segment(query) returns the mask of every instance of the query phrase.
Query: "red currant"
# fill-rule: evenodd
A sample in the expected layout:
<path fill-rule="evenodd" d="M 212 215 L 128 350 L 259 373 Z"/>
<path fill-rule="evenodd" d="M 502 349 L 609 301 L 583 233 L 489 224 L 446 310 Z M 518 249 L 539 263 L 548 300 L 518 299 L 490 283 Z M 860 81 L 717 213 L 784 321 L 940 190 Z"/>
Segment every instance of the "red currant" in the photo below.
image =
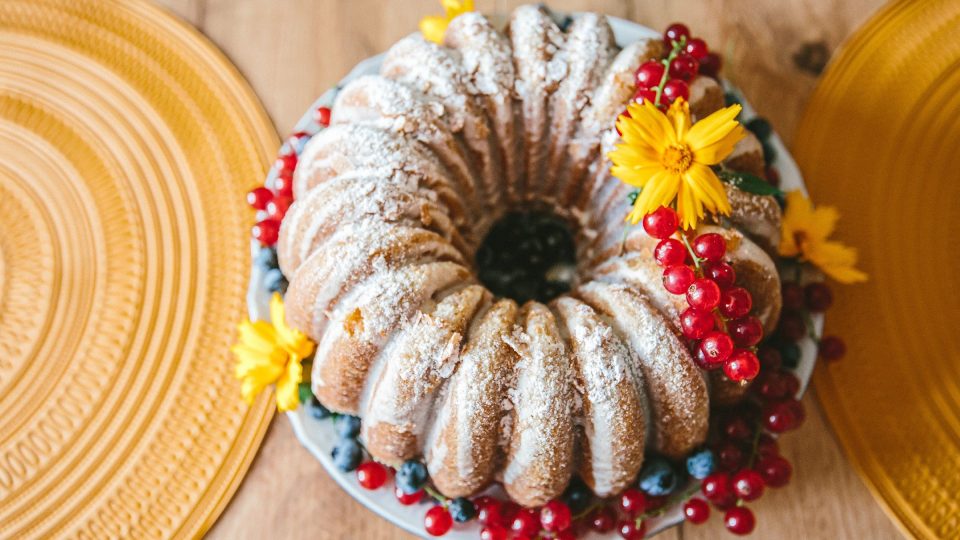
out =
<path fill-rule="evenodd" d="M 759 473 L 750 469 L 744 469 L 733 475 L 732 479 L 734 491 L 739 498 L 745 501 L 752 501 L 761 497 L 764 490 L 764 483 L 763 479 Z"/>
<path fill-rule="evenodd" d="M 752 347 L 758 344 L 762 338 L 763 334 L 762 326 L 758 319 L 754 317 L 743 317 L 745 318 L 736 319 L 727 323 L 727 329 L 730 336 L 736 346 L 745 348 Z"/>
<path fill-rule="evenodd" d="M 669 237 L 676 232 L 679 224 L 679 219 L 677 213 L 671 208 L 662 206 L 645 216 L 642 221 L 642 226 L 649 236 L 659 239 L 664 239 Z"/>
<path fill-rule="evenodd" d="M 301 150 L 303 144 L 310 138 L 309 134 L 301 131 L 292 134 L 287 138 L 286 145 L 295 151 Z"/>
<path fill-rule="evenodd" d="M 831 289 L 825 283 L 819 282 L 807 284 L 804 289 L 805 303 L 807 308 L 812 312 L 822 312 L 827 310 L 833 303 L 833 295 Z"/>
<path fill-rule="evenodd" d="M 690 93 L 689 86 L 686 82 L 680 79 L 670 79 L 665 84 L 662 90 L 661 96 L 665 99 L 667 103 L 672 103 L 681 97 L 685 100 L 689 100 Z"/>
<path fill-rule="evenodd" d="M 723 470 L 731 471 L 736 470 L 743 466 L 746 457 L 743 451 L 737 444 L 727 441 L 716 448 L 716 453 L 719 467 Z"/>
<path fill-rule="evenodd" d="M 701 481 L 701 491 L 708 500 L 718 506 L 723 506 L 732 503 L 735 499 L 730 477 L 727 473 L 721 472 L 717 472 L 708 476 Z"/>
<path fill-rule="evenodd" d="M 451 516 L 445 507 L 438 505 L 431 508 L 425 513 L 424 524 L 426 532 L 433 536 L 443 536 L 451 529 L 453 521 Z"/>
<path fill-rule="evenodd" d="M 771 400 L 776 400 L 781 399 L 787 396 L 787 391 L 784 379 L 779 372 L 765 372 L 754 388 L 757 394 L 766 399 Z"/>
<path fill-rule="evenodd" d="M 498 500 L 499 507 L 500 523 L 507 528 L 511 528 L 513 521 L 516 516 L 522 509 L 519 505 L 511 500 L 500 501 Z"/>
<path fill-rule="evenodd" d="M 703 58 L 710 52 L 705 41 L 699 38 L 688 38 L 685 50 L 687 54 L 698 60 Z"/>
<path fill-rule="evenodd" d="M 635 516 L 644 512 L 647 504 L 646 495 L 638 490 L 633 488 L 629 488 L 621 494 L 619 501 L 619 508 L 626 516 Z"/>
<path fill-rule="evenodd" d="M 828 362 L 838 360 L 844 356 L 846 352 L 846 346 L 843 340 L 836 336 L 824 336 L 820 341 L 818 352 L 819 356 Z"/>
<path fill-rule="evenodd" d="M 746 441 L 752 437 L 753 432 L 745 418 L 739 415 L 731 415 L 723 420 L 721 424 L 721 428 L 723 435 L 732 440 L 739 441 Z"/>
<path fill-rule="evenodd" d="M 279 156 L 275 162 L 274 167 L 278 173 L 285 172 L 292 173 L 296 166 L 298 159 L 297 153 L 290 151 Z"/>
<path fill-rule="evenodd" d="M 555 540 L 576 540 L 577 535 L 571 528 L 566 530 L 554 533 L 553 538 Z"/>
<path fill-rule="evenodd" d="M 291 175 L 287 174 L 281 174 L 274 178 L 272 183 L 273 191 L 279 196 L 293 197 L 293 179 Z"/>
<path fill-rule="evenodd" d="M 542 507 L 540 513 L 540 524 L 543 529 L 550 532 L 557 532 L 566 530 L 570 527 L 572 520 L 572 515 L 568 506 L 563 502 L 556 500 L 552 500 Z"/>
<path fill-rule="evenodd" d="M 783 309 L 791 311 L 798 311 L 803 309 L 805 301 L 802 287 L 795 283 L 791 282 L 786 282 L 782 284 L 781 292 Z"/>
<path fill-rule="evenodd" d="M 755 518 L 753 512 L 749 509 L 745 507 L 735 507 L 727 511 L 724 517 L 724 523 L 726 528 L 732 533 L 738 535 L 746 535 L 753 531 L 755 524 Z"/>
<path fill-rule="evenodd" d="M 720 56 L 714 52 L 710 52 L 703 57 L 699 59 L 699 64 L 700 74 L 717 79 L 722 66 L 722 61 Z"/>
<path fill-rule="evenodd" d="M 734 319 L 746 316 L 752 308 L 752 296 L 747 290 L 741 287 L 732 287 L 722 292 L 719 304 L 719 310 L 722 315 L 730 319 Z"/>
<path fill-rule="evenodd" d="M 769 434 L 765 433 L 762 433 L 758 441 L 757 454 L 761 459 L 768 457 L 779 456 L 779 447 L 775 438 Z"/>
<path fill-rule="evenodd" d="M 690 31 L 688 27 L 681 23 L 673 23 L 667 27 L 664 33 L 664 41 L 668 47 L 672 47 L 672 42 L 675 41 L 679 42 L 683 37 L 690 38 Z"/>
<path fill-rule="evenodd" d="M 263 246 L 272 246 L 277 242 L 279 233 L 280 223 L 279 221 L 272 219 L 266 219 L 253 226 L 251 233 L 254 239 L 259 241 Z"/>
<path fill-rule="evenodd" d="M 777 329 L 777 333 L 786 340 L 793 341 L 797 341 L 801 339 L 805 336 L 807 331 L 806 324 L 803 317 L 797 312 L 789 311 L 782 313 Z"/>
<path fill-rule="evenodd" d="M 702 267 L 704 272 L 704 276 L 715 281 L 722 290 L 733 286 L 736 279 L 736 275 L 734 269 L 730 264 L 723 262 L 711 262 L 707 261 Z"/>
<path fill-rule="evenodd" d="M 733 351 L 734 347 L 732 340 L 728 335 L 718 331 L 712 331 L 700 343 L 699 348 L 702 352 L 708 365 L 713 369 L 720 367 L 729 358 Z"/>
<path fill-rule="evenodd" d="M 686 260 L 687 254 L 686 249 L 679 240 L 672 238 L 667 238 L 660 241 L 654 249 L 654 257 L 657 263 L 661 266 L 667 267 L 676 264 L 682 264 Z"/>
<path fill-rule="evenodd" d="M 694 271 L 688 266 L 681 264 L 676 264 L 668 267 L 664 270 L 663 279 L 663 283 L 666 290 L 674 294 L 684 294 L 692 285 L 695 279 Z"/>
<path fill-rule="evenodd" d="M 692 498 L 683 505 L 683 510 L 686 520 L 693 524 L 702 524 L 708 520 L 710 513 L 710 508 L 706 501 L 696 498 Z"/>
<path fill-rule="evenodd" d="M 667 500 L 667 496 L 647 496 L 647 502 L 645 511 L 648 512 L 662 508 L 666 504 Z"/>
<path fill-rule="evenodd" d="M 481 530 L 480 535 L 481 540 L 509 540 L 508 531 L 499 525 L 492 524 L 484 526 Z"/>
<path fill-rule="evenodd" d="M 711 312 L 699 310 L 695 308 L 691 307 L 683 311 L 680 316 L 680 323 L 684 336 L 690 339 L 703 339 L 708 333 L 714 329 L 715 323 L 714 314 Z"/>
<path fill-rule="evenodd" d="M 536 510 L 524 508 L 517 512 L 512 521 L 511 530 L 517 535 L 524 535 L 532 537 L 536 536 L 540 530 L 540 517 Z"/>
<path fill-rule="evenodd" d="M 789 397 L 794 397 L 798 393 L 800 386 L 800 381 L 794 374 L 787 372 L 782 372 L 781 375 L 785 390 L 785 395 Z M 805 419 L 805 412 L 800 411 L 801 416 Z"/>
<path fill-rule="evenodd" d="M 723 370 L 727 377 L 736 382 L 747 381 L 753 380 L 760 371 L 760 363 L 758 358 L 751 350 L 739 349 L 733 352 L 723 366 Z"/>
<path fill-rule="evenodd" d="M 780 353 L 776 348 L 769 346 L 761 346 L 758 351 L 758 356 L 761 362 L 761 365 L 764 370 L 770 370 L 772 371 L 779 370 L 782 365 L 782 357 Z"/>
<path fill-rule="evenodd" d="M 405 493 L 397 486 L 395 486 L 394 493 L 396 498 L 401 505 L 409 506 L 418 503 L 424 497 L 424 492 L 422 489 L 410 494 Z"/>
<path fill-rule="evenodd" d="M 325 127 L 329 126 L 331 117 L 331 109 L 328 107 L 322 106 L 317 108 L 315 114 L 315 121 L 321 126 Z"/>
<path fill-rule="evenodd" d="M 498 524 L 502 522 L 501 504 L 497 499 L 487 496 L 480 496 L 473 501 L 477 511 L 477 518 L 480 523 L 485 524 Z"/>
<path fill-rule="evenodd" d="M 711 311 L 718 306 L 721 296 L 721 292 L 719 286 L 711 280 L 704 278 L 700 278 L 692 282 L 687 289 L 686 294 L 686 298 L 689 305 L 695 308 L 705 311 Z"/>
<path fill-rule="evenodd" d="M 697 236 L 692 243 L 692 249 L 697 256 L 712 262 L 717 262 L 721 261 L 726 251 L 726 241 L 719 233 L 708 233 Z"/>
<path fill-rule="evenodd" d="M 805 417 L 805 412 L 801 403 L 795 400 L 786 400 L 770 403 L 764 408 L 763 417 L 764 424 L 767 430 L 774 433 L 781 433 L 795 429 L 801 424 Z"/>
<path fill-rule="evenodd" d="M 357 480 L 362 487 L 369 490 L 374 490 L 379 488 L 385 483 L 387 475 L 385 467 L 377 462 L 369 461 L 361 464 L 356 471 Z"/>
<path fill-rule="evenodd" d="M 633 99 L 638 103 L 645 103 L 656 104 L 656 90 L 648 88 L 639 88 L 635 93 Z"/>
<path fill-rule="evenodd" d="M 765 176 L 768 183 L 775 187 L 779 187 L 781 183 L 781 178 L 778 169 L 769 165 L 765 170 Z"/>
<path fill-rule="evenodd" d="M 282 220 L 286 212 L 293 201 L 289 196 L 277 195 L 267 204 L 266 210 L 268 217 L 278 220 Z"/>
<path fill-rule="evenodd" d="M 788 484 L 792 475 L 792 465 L 784 458 L 778 455 L 773 455 L 762 458 L 757 464 L 756 468 L 766 485 L 773 488 L 777 488 L 782 487 Z"/>
<path fill-rule="evenodd" d="M 587 519 L 591 529 L 597 532 L 604 533 L 612 531 L 616 523 L 616 514 L 614 510 L 608 506 L 603 506 L 594 509 L 588 516 Z"/>
<path fill-rule="evenodd" d="M 690 54 L 681 53 L 670 63 L 669 75 L 674 78 L 686 81 L 691 81 L 697 75 L 699 68 L 699 61 Z"/>
<path fill-rule="evenodd" d="M 638 89 L 649 88 L 654 88 L 659 86 L 665 71 L 665 67 L 660 61 L 650 60 L 640 65 L 635 74 L 636 85 Z"/>
<path fill-rule="evenodd" d="M 636 521 L 632 519 L 624 520 L 619 523 L 617 528 L 620 536 L 626 540 L 639 540 L 643 538 L 645 534 L 645 523 L 641 521 L 638 526 Z"/>
<path fill-rule="evenodd" d="M 257 210 L 265 210 L 268 204 L 273 197 L 273 193 L 265 187 L 257 187 L 250 191 L 246 195 L 246 200 L 248 205 Z"/>

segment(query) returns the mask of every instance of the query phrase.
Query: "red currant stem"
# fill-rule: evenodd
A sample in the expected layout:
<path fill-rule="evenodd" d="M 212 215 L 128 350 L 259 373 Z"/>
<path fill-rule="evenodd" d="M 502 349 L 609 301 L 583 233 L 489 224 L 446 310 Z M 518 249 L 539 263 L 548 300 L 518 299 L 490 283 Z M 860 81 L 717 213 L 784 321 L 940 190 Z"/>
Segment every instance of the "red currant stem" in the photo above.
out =
<path fill-rule="evenodd" d="M 662 506 L 654 510 L 646 512 L 638 516 L 635 520 L 635 525 L 639 526 L 642 521 L 660 516 L 664 514 L 674 506 L 679 503 L 687 500 L 695 493 L 700 490 L 700 482 L 694 481 L 684 490 L 674 494 L 666 500 Z"/>
<path fill-rule="evenodd" d="M 696 254 L 693 249 L 685 232 L 681 231 L 679 234 L 682 242 L 689 252 L 694 263 L 696 272 L 698 277 L 703 277 L 702 268 L 701 269 L 700 258 Z"/>
<path fill-rule="evenodd" d="M 759 442 L 762 431 L 762 420 L 758 420 L 754 432 L 751 448 L 751 452 L 747 464 L 747 469 L 752 469 L 755 463 L 758 454 Z"/>
<path fill-rule="evenodd" d="M 655 104 L 658 108 L 661 104 L 661 98 L 663 89 L 669 78 L 669 72 L 671 63 L 680 53 L 686 46 L 686 36 L 682 36 L 679 41 L 673 40 L 672 43 L 672 49 L 667 58 L 660 62 L 665 66 L 664 72 L 656 89 Z"/>
<path fill-rule="evenodd" d="M 444 496 L 435 490 L 426 483 L 423 487 L 424 492 L 444 506 L 448 504 L 449 500 Z"/>
<path fill-rule="evenodd" d="M 597 501 L 588 506 L 588 507 L 579 513 L 572 516 L 572 522 L 582 518 L 587 516 L 589 513 L 598 508 L 604 506 L 603 501 Z"/>

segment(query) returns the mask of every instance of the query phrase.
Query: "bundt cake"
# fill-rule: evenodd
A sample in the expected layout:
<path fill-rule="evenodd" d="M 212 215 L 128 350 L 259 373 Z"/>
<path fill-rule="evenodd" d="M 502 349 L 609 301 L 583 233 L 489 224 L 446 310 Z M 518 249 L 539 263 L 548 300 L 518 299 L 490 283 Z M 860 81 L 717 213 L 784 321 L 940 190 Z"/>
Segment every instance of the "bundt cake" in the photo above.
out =
<path fill-rule="evenodd" d="M 677 327 L 680 297 L 666 293 L 651 254 L 655 241 L 636 228 L 623 232 L 631 188 L 611 176 L 608 155 L 618 140 L 614 122 L 634 95 L 634 73 L 642 62 L 664 54 L 661 39 L 638 41 L 619 50 L 605 16 L 585 12 L 562 29 L 541 6 L 516 8 L 503 33 L 477 12 L 453 19 L 441 45 L 414 34 L 399 41 L 387 52 L 379 75 L 359 77 L 338 91 L 329 126 L 306 143 L 293 178 L 296 200 L 284 219 L 277 247 L 280 267 L 291 282 L 285 299 L 287 322 L 317 342 L 311 385 L 318 400 L 331 411 L 361 416 L 364 446 L 375 459 L 393 466 L 422 457 L 438 490 L 450 497 L 471 495 L 497 480 L 518 503 L 535 507 L 559 495 L 575 473 L 600 497 L 619 493 L 635 478 L 648 452 L 679 459 L 706 440 L 710 404 L 736 401 L 744 386 L 698 367 Z M 577 257 L 569 292 L 544 302 L 498 298 L 477 278 L 474 257 L 490 228 L 509 211 L 535 210 L 552 214 L 568 224 L 576 240 Z M 769 254 L 779 240 L 779 206 L 771 199 L 729 188 L 733 211 L 725 223 L 739 229 L 701 226 L 724 235 L 740 284 L 753 294 L 755 314 L 767 329 L 776 324 L 780 308 L 780 281 Z M 701 75 L 691 83 L 690 110 L 700 118 L 724 106 L 723 91 L 715 80 Z M 739 143 L 727 164 L 755 168 L 759 143 L 749 137 Z"/>

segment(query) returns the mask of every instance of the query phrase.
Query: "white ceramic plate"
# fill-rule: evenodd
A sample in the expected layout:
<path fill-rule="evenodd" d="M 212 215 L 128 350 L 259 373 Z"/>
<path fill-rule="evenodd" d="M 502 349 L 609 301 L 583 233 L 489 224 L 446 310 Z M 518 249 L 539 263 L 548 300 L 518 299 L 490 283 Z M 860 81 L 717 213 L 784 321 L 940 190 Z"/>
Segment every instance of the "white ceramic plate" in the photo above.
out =
<path fill-rule="evenodd" d="M 344 473 L 333 464 L 331 453 L 337 439 L 332 420 L 314 420 L 303 407 L 287 415 L 299 440 L 321 463 L 329 473 L 348 494 L 383 518 L 415 535 L 428 538 L 423 527 L 423 516 L 430 505 L 403 506 L 395 499 L 391 482 L 379 490 L 371 491 L 361 488 L 354 473 Z M 361 61 L 338 85 L 319 98 L 297 124 L 295 131 L 315 132 L 318 128 L 312 114 L 319 106 L 331 106 L 338 89 L 358 76 L 378 73 L 383 54 Z M 268 305 L 270 294 L 264 286 L 264 270 L 253 264 L 247 298 L 251 319 L 269 319 Z M 799 170 L 780 138 L 775 134 L 768 140 L 777 150 L 776 164 L 781 176 L 781 185 L 784 190 L 805 189 Z M 639 24 L 617 18 L 609 17 L 617 42 L 622 46 L 642 38 L 657 37 L 661 34 Z M 816 346 L 811 339 L 807 338 L 800 343 L 802 355 L 795 373 L 801 381 L 800 395 L 804 392 L 809 381 L 816 359 Z M 684 521 L 679 504 L 659 517 L 647 521 L 648 536 Z M 457 524 L 444 538 L 452 540 L 477 540 L 480 526 L 474 521 L 466 524 Z M 737 91 L 744 108 L 742 118 L 752 118 L 756 113 L 744 98 Z M 823 316 L 814 314 L 814 323 L 818 335 L 822 332 Z M 615 534 L 604 535 L 592 534 L 585 537 L 594 540 L 620 538 Z M 260 248 L 254 241 L 252 248 L 253 256 Z"/>

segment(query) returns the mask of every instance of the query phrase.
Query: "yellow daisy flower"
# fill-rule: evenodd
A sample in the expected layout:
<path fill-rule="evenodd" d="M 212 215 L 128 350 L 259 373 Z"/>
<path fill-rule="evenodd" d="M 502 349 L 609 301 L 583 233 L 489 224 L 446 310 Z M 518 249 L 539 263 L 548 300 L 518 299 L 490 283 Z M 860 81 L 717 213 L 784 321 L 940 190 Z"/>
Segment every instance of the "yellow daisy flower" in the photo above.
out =
<path fill-rule="evenodd" d="M 239 324 L 239 342 L 230 349 L 236 357 L 235 377 L 242 382 L 241 391 L 243 399 L 250 403 L 268 385 L 275 384 L 277 408 L 282 412 L 294 410 L 299 406 L 299 385 L 302 379 L 302 370 L 301 361 L 312 354 L 315 345 L 306 336 L 286 324 L 283 300 L 279 294 L 274 294 L 270 303 L 271 322 L 261 321 L 244 321 Z"/>
<path fill-rule="evenodd" d="M 855 268 L 857 257 L 856 250 L 839 242 L 827 240 L 834 230 L 839 214 L 835 208 L 823 206 L 814 208 L 810 200 L 799 191 L 791 191 L 786 196 L 786 208 L 782 218 L 781 241 L 779 247 L 780 254 L 786 257 L 797 257 L 814 265 L 832 278 L 841 283 L 853 283 L 867 280 L 867 275 Z"/>
<path fill-rule="evenodd" d="M 427 40 L 437 43 L 442 43 L 447 28 L 449 24 L 453 19 L 462 14 L 474 11 L 474 4 L 473 0 L 440 0 L 445 12 L 445 16 L 428 16 L 421 19 L 419 26 L 421 32 Z"/>
<path fill-rule="evenodd" d="M 675 205 L 683 228 L 692 230 L 707 212 L 729 215 L 731 208 L 723 185 L 710 166 L 718 164 L 731 153 L 735 145 L 744 135 L 744 129 L 735 119 L 742 108 L 737 104 L 722 109 L 695 123 L 691 121 L 688 103 L 681 98 L 676 100 L 665 114 L 650 102 L 628 104 L 627 113 L 619 117 L 616 125 L 622 136 L 622 142 L 608 155 L 613 163 L 611 173 L 623 182 L 641 189 L 627 220 L 635 225 L 647 214 L 662 206 Z"/>

